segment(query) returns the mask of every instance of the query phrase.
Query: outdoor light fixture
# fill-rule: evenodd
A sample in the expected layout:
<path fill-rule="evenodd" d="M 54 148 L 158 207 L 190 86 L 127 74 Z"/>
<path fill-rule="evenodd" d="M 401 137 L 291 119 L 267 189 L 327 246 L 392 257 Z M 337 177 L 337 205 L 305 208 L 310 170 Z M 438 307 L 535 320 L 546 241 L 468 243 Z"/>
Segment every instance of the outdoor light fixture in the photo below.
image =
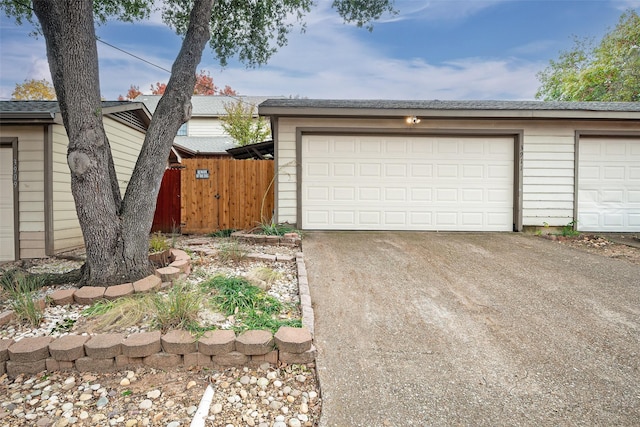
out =
<path fill-rule="evenodd" d="M 420 123 L 421 120 L 415 116 L 411 116 L 413 117 L 407 117 L 406 122 L 409 124 L 416 124 Z"/>

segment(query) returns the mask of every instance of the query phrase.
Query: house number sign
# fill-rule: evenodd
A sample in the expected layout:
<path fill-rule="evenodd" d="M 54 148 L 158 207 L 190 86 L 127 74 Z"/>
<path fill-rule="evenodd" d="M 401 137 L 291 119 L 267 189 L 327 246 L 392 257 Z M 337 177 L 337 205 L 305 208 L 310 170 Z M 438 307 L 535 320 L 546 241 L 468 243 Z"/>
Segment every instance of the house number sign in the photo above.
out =
<path fill-rule="evenodd" d="M 208 179 L 209 177 L 209 170 L 207 169 L 196 169 L 196 179 Z"/>

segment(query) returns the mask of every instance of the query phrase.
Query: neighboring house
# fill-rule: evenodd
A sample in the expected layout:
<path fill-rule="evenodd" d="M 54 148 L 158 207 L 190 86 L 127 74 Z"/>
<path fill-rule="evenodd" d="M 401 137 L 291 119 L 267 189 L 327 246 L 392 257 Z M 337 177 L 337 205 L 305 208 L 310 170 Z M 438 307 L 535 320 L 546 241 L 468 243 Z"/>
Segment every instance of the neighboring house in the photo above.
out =
<path fill-rule="evenodd" d="M 192 116 L 190 120 L 182 125 L 177 134 L 170 154 L 169 163 L 174 166 L 180 164 L 183 158 L 225 158 L 230 157 L 226 150 L 238 147 L 234 140 L 224 131 L 220 117 L 226 116 L 225 104 L 232 104 L 240 100 L 248 104 L 256 106 L 255 117 L 257 118 L 257 105 L 269 98 L 267 97 L 245 96 L 194 95 L 191 100 L 192 106 Z M 140 95 L 134 100 L 144 103 L 153 114 L 162 95 Z"/>
<path fill-rule="evenodd" d="M 0 101 L 0 261 L 43 257 L 83 245 L 83 239 L 77 216 L 70 186 L 71 179 L 66 157 L 68 140 L 57 101 Z M 142 103 L 136 102 L 104 101 L 102 111 L 105 130 L 108 137 L 121 190 L 123 196 L 133 170 L 151 118 L 150 113 Z"/>
<path fill-rule="evenodd" d="M 276 221 L 291 223 L 304 230 L 396 230 L 513 231 L 548 226 L 563 226 L 577 220 L 577 229 L 583 231 L 640 232 L 640 103 L 572 103 L 475 101 L 406 101 L 269 99 L 259 106 L 259 115 L 271 117 L 274 136 L 277 178 L 276 187 Z"/>

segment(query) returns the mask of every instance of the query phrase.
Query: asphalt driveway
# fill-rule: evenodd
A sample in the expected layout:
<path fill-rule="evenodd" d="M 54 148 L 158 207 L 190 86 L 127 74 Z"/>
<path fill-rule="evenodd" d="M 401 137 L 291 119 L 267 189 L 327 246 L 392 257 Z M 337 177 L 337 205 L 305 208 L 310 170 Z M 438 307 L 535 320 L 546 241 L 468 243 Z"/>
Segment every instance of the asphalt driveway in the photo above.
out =
<path fill-rule="evenodd" d="M 303 243 L 315 313 L 315 338 L 318 349 L 318 369 L 323 395 L 322 426 L 525 425 L 640 425 L 640 265 L 587 253 L 539 238 L 513 233 L 308 232 Z"/>

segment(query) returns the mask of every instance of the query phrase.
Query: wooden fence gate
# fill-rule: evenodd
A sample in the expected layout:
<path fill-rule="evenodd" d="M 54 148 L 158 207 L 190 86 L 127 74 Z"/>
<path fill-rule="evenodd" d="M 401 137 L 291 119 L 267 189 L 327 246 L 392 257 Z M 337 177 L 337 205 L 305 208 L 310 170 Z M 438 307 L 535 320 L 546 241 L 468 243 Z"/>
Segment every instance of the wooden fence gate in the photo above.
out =
<path fill-rule="evenodd" d="M 180 229 L 181 221 L 181 169 L 167 169 L 164 174 L 159 192 L 151 231 L 156 232 L 171 233 Z"/>
<path fill-rule="evenodd" d="M 274 192 L 273 188 L 274 162 L 270 160 L 201 159 L 184 159 L 182 163 L 184 167 L 181 180 L 182 232 L 186 234 L 195 233 L 207 233 L 227 229 L 246 229 L 254 227 L 263 221 L 271 221 L 274 208 Z"/>

